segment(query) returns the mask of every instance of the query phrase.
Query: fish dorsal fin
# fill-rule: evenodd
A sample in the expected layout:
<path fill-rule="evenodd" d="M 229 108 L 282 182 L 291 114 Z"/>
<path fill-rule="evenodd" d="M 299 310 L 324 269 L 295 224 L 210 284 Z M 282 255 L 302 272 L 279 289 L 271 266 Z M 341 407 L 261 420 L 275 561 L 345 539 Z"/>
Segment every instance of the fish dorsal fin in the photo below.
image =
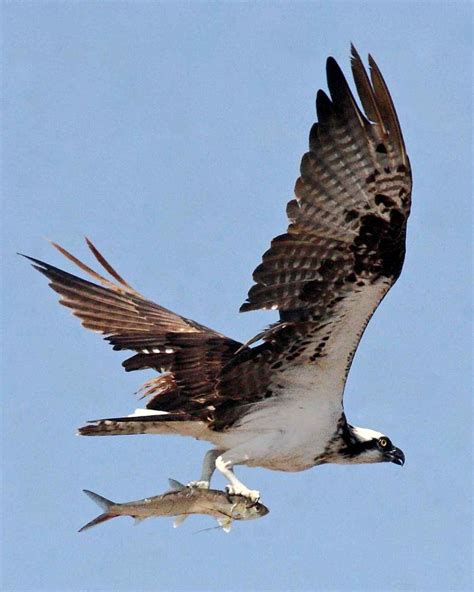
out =
<path fill-rule="evenodd" d="M 224 517 L 226 518 L 218 518 L 217 521 L 219 525 L 222 529 L 224 532 L 228 533 L 231 531 L 232 525 L 232 518 L 228 517 Z"/>
<path fill-rule="evenodd" d="M 189 516 L 182 514 L 184 515 L 179 515 L 175 517 L 173 524 L 173 528 L 177 528 L 182 525 L 182 524 L 186 519 Z"/>
<path fill-rule="evenodd" d="M 168 481 L 172 491 L 181 491 L 187 488 L 186 487 L 186 486 L 178 481 L 170 478 Z"/>

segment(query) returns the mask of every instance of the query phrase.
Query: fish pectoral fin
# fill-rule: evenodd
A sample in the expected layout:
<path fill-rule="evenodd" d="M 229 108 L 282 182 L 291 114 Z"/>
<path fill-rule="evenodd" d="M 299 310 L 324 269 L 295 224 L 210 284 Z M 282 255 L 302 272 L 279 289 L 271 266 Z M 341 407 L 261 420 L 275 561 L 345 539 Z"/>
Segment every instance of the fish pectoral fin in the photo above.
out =
<path fill-rule="evenodd" d="M 173 528 L 177 528 L 182 525 L 182 524 L 186 519 L 188 516 L 184 514 L 182 515 L 180 515 L 176 516 L 173 522 Z"/>
<path fill-rule="evenodd" d="M 222 518 L 218 518 L 217 521 L 219 525 L 222 529 L 224 532 L 228 533 L 231 531 L 232 525 L 232 518 L 228 517 L 224 517 Z"/>
<path fill-rule="evenodd" d="M 132 516 L 132 517 L 134 520 L 134 526 L 136 526 L 140 523 L 146 518 L 144 517 Z"/>

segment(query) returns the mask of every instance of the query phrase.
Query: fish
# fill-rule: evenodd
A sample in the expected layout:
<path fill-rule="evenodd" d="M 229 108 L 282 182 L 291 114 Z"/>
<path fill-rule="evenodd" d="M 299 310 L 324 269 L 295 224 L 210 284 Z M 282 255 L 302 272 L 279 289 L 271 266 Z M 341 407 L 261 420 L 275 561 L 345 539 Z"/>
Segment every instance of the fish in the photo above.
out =
<path fill-rule="evenodd" d="M 173 479 L 169 479 L 171 490 L 159 495 L 125 503 L 117 503 L 89 490 L 82 491 L 101 507 L 104 512 L 80 528 L 78 532 L 82 532 L 103 522 L 119 516 L 129 516 L 138 521 L 151 517 L 175 517 L 174 527 L 178 526 L 190 515 L 195 514 L 208 515 L 216 518 L 220 527 L 226 532 L 230 532 L 233 521 L 254 519 L 262 517 L 269 513 L 269 509 L 260 502 L 254 502 L 248 498 L 241 495 L 231 495 L 225 491 L 201 488 L 194 486 L 187 486 Z"/>

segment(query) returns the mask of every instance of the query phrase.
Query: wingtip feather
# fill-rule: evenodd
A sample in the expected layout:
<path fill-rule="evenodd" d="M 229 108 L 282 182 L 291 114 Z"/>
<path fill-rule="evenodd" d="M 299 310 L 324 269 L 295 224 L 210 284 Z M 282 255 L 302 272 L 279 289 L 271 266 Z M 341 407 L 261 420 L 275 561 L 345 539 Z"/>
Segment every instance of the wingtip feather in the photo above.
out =
<path fill-rule="evenodd" d="M 85 240 L 88 247 L 96 259 L 105 270 L 122 286 L 125 291 L 135 294 L 137 293 L 119 274 L 106 259 L 90 239 L 85 235 Z"/>
<path fill-rule="evenodd" d="M 398 150 L 403 163 L 406 165 L 407 161 L 406 150 L 400 124 L 398 118 L 389 89 L 377 64 L 370 53 L 368 59 L 372 83 L 374 90 L 375 98 L 379 109 L 383 117 L 387 129 L 391 138 Z"/>

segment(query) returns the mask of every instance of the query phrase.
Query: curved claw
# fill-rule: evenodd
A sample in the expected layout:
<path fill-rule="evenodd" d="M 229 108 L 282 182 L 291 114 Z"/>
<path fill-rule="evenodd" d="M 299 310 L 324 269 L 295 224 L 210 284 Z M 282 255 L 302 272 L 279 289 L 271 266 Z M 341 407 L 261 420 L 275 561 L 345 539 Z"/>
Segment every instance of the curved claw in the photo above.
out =
<path fill-rule="evenodd" d="M 249 499 L 255 503 L 259 501 L 260 497 L 260 492 L 255 490 L 251 490 L 246 487 L 242 485 L 240 486 L 230 484 L 226 486 L 226 490 L 229 495 L 239 495 L 245 497 Z"/>

